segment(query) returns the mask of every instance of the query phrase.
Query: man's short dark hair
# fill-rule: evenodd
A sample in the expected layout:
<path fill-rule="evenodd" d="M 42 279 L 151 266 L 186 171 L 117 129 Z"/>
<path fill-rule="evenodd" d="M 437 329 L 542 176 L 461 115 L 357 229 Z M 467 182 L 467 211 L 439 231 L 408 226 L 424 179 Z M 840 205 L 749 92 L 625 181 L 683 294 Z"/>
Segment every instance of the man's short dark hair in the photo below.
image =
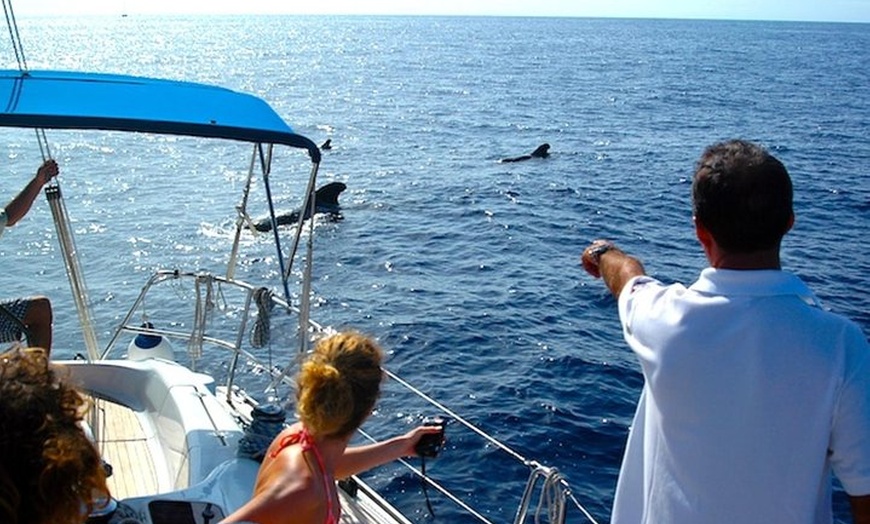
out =
<path fill-rule="evenodd" d="M 793 190 L 790 178 L 784 165 L 760 146 L 741 140 L 731 140 L 709 146 L 703 153 L 697 164 L 693 181 L 693 210 L 695 217 L 711 234 L 721 249 L 734 253 L 748 253 L 777 247 L 788 230 L 793 214 Z"/>

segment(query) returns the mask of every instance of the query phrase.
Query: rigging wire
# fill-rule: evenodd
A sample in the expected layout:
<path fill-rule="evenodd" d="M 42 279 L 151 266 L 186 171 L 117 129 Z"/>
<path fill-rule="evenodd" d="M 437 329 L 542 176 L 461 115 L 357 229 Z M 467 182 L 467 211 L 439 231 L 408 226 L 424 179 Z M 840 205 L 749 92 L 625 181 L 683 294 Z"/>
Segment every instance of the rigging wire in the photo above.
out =
<path fill-rule="evenodd" d="M 425 393 L 383 366 L 382 372 L 390 379 L 444 413 L 454 421 L 462 425 L 508 455 L 532 469 L 530 479 L 540 476 L 546 476 L 548 481 L 545 485 L 545 489 L 550 492 L 559 484 L 565 495 L 591 524 L 598 524 L 590 512 L 583 506 L 570 489 L 567 481 L 553 468 L 547 468 L 535 461 L 527 459 L 517 452 L 476 426 L 448 407 Z M 398 462 L 414 472 L 452 501 L 476 517 L 482 522 L 489 524 L 488 520 L 430 478 L 422 475 L 423 474 L 404 459 L 398 459 Z M 366 438 L 373 442 L 377 440 L 360 428 L 359 432 Z"/>
<path fill-rule="evenodd" d="M 227 268 L 226 278 L 230 280 L 234 278 L 239 249 L 242 230 L 246 223 L 252 231 L 256 231 L 247 212 L 247 205 L 249 198 L 253 179 L 259 144 L 254 144 L 254 149 L 252 153 L 245 185 L 241 202 L 236 208 L 237 213 L 236 228 L 231 252 Z"/>
<path fill-rule="evenodd" d="M 12 44 L 19 70 L 25 73 L 28 69 L 25 56 L 12 5 L 11 0 L 3 0 L 3 6 L 7 24 Z"/>
<path fill-rule="evenodd" d="M 99 355 L 98 345 L 88 303 L 88 296 L 78 258 L 78 253 L 70 225 L 69 216 L 61 192 L 59 183 L 56 178 L 44 189 L 53 217 L 73 297 L 78 314 L 84 340 L 89 358 L 94 361 Z M 28 67 L 11 0 L 2 0 L 7 26 L 20 73 L 27 75 Z M 48 141 L 44 129 L 35 128 L 37 140 L 43 162 L 52 158 Z"/>

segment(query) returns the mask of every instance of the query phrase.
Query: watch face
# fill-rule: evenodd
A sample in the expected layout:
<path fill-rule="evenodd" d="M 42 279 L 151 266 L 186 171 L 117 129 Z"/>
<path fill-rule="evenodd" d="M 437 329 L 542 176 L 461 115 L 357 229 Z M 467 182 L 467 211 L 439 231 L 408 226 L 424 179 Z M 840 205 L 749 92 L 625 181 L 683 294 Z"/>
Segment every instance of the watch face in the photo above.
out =
<path fill-rule="evenodd" d="M 614 247 L 612 244 L 606 243 L 608 244 L 602 244 L 594 248 L 590 253 L 597 258 Z"/>

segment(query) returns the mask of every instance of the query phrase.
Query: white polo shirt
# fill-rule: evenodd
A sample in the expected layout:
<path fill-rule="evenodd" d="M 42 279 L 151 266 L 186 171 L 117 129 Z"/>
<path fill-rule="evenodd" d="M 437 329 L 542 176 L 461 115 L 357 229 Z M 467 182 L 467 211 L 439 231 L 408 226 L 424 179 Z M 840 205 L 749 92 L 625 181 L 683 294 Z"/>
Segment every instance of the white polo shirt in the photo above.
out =
<path fill-rule="evenodd" d="M 795 275 L 779 270 L 748 271 L 705 269 L 692 287 L 663 284 L 646 276 L 630 280 L 620 297 L 619 308 L 625 338 L 639 359 L 646 379 L 629 437 L 617 488 L 612 523 L 678 524 L 683 523 L 831 523 L 831 470 L 851 495 L 870 495 L 870 347 L 860 328 L 853 322 L 817 307 L 811 291 Z"/>

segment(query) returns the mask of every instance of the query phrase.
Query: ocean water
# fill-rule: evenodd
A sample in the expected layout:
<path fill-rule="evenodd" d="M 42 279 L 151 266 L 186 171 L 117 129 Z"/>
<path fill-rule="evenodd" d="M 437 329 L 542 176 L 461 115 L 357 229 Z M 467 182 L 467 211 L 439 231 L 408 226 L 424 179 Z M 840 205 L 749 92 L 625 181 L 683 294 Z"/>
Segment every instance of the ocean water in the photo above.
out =
<path fill-rule="evenodd" d="M 787 165 L 795 183 L 797 224 L 784 242 L 784 266 L 804 277 L 828 308 L 854 319 L 870 334 L 870 250 L 865 236 L 870 220 L 870 25 L 850 24 L 584 19 L 376 17 L 130 17 L 119 18 L 38 18 L 18 20 L 29 67 L 126 73 L 213 83 L 263 96 L 300 133 L 319 143 L 330 137 L 335 148 L 324 153 L 320 181 L 343 180 L 343 220 L 317 224 L 314 317 L 337 328 L 351 327 L 377 336 L 389 353 L 388 367 L 526 457 L 560 469 L 574 488 L 574 494 L 599 522 L 607 522 L 625 438 L 642 382 L 638 366 L 622 340 L 613 299 L 577 265 L 580 251 L 594 238 L 609 237 L 643 260 L 649 272 L 664 280 L 691 282 L 706 262 L 693 236 L 689 199 L 691 167 L 705 145 L 737 136 L 763 143 Z M 247 169 L 249 147 L 166 137 L 54 131 L 48 134 L 85 270 L 100 340 L 104 343 L 149 274 L 158 267 L 213 268 L 226 260 L 229 230 Z M 66 358 L 83 349 L 48 208 L 41 199 L 28 216 L 0 239 L 2 296 L 46 293 L 56 309 L 55 354 Z M 510 522 L 527 474 L 450 426 L 447 450 L 427 467 L 431 476 L 466 494 L 494 522 Z M 6 161 L 1 192 L 9 197 L 29 179 L 41 159 L 32 131 L 0 130 L 0 149 Z M 418 480 L 382 467 L 367 477 L 416 522 L 431 521 Z M 279 153 L 272 187 L 282 206 L 292 207 L 304 186 L 305 156 Z M 414 411 L 388 386 L 370 427 L 381 437 L 404 430 Z M 278 266 L 263 238 L 246 240 L 241 268 L 256 277 L 274 277 Z M 551 144 L 551 158 L 510 164 L 498 159 L 528 153 L 543 141 Z M 431 491 L 437 522 L 465 522 L 454 508 Z M 844 495 L 836 493 L 837 520 L 848 522 Z M 14 55 L 5 45 L 6 64 L 15 68 Z M 579 512 L 571 510 L 568 522 L 584 522 Z"/>

